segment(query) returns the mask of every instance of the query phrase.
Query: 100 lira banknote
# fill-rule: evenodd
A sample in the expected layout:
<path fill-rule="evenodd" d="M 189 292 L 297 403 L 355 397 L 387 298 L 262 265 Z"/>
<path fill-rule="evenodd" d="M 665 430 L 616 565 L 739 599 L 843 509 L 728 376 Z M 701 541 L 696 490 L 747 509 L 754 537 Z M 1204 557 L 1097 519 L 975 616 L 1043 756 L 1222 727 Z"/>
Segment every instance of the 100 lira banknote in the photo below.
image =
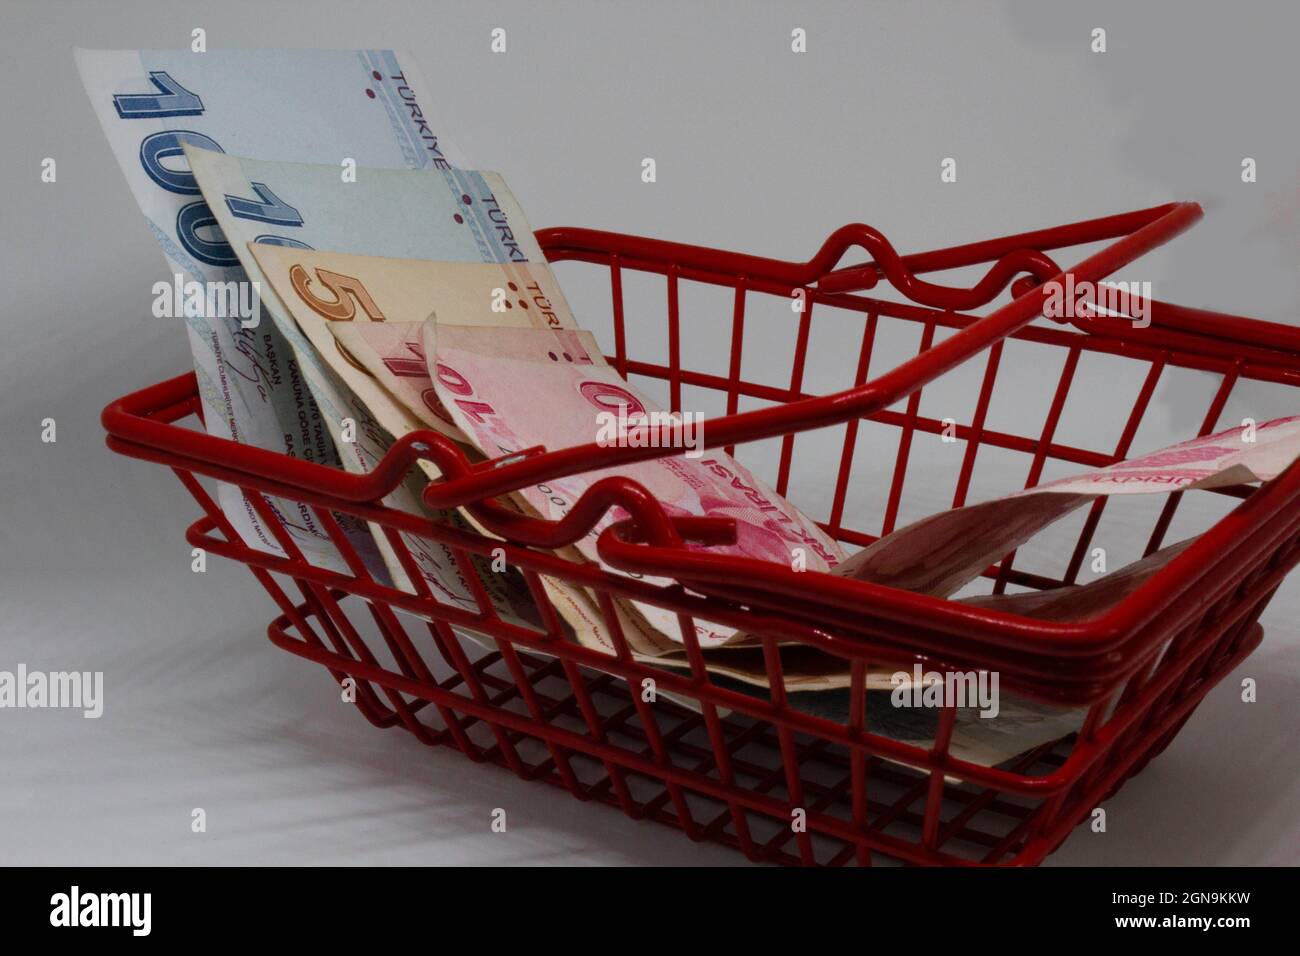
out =
<path fill-rule="evenodd" d="M 76 63 L 93 107 L 137 201 L 174 274 L 210 289 L 248 281 L 237 254 L 224 236 L 182 154 L 185 145 L 286 160 L 439 170 L 464 165 L 463 158 L 439 131 L 428 86 L 407 57 L 392 51 L 76 51 Z M 313 397 L 299 376 L 291 351 L 273 322 L 250 328 L 244 315 L 206 315 L 197 310 L 185 315 L 207 430 L 211 434 L 328 465 L 340 462 L 333 440 L 321 426 Z M 347 568 L 310 511 L 296 503 L 272 500 L 272 507 L 284 517 L 287 530 L 309 561 L 341 572 Z M 284 553 L 236 487 L 221 485 L 218 500 L 237 532 L 251 545 L 273 553 Z M 291 222 L 267 211 L 272 204 L 256 192 L 239 197 L 263 205 L 264 217 L 257 225 L 258 241 L 296 244 Z M 368 532 L 358 522 L 344 522 L 344 529 L 372 569 L 383 570 Z"/>

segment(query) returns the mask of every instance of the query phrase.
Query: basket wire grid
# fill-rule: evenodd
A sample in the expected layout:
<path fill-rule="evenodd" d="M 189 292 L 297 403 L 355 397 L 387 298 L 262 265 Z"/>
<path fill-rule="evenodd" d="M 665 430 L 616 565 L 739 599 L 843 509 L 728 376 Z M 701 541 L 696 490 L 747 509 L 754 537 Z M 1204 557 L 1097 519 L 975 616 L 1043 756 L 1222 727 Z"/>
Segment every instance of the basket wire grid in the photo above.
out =
<path fill-rule="evenodd" d="M 1103 616 L 1083 622 L 1040 621 L 859 582 L 714 554 L 698 545 L 725 539 L 728 528 L 710 519 L 670 519 L 634 481 L 602 479 L 560 523 L 521 518 L 492 501 L 496 496 L 555 477 L 670 453 L 673 449 L 584 447 L 526 452 L 495 463 L 470 463 L 448 440 L 427 431 L 401 437 L 374 473 L 356 476 L 219 439 L 174 423 L 201 410 L 195 379 L 190 373 L 124 397 L 103 412 L 113 451 L 171 467 L 204 512 L 186 533 L 189 544 L 246 564 L 282 612 L 268 627 L 272 643 L 356 683 L 356 707 L 376 727 L 403 727 L 425 744 L 451 746 L 469 757 L 707 840 L 734 847 L 753 860 L 785 863 L 1036 864 L 1064 841 L 1076 824 L 1168 745 L 1206 693 L 1260 643 L 1259 615 L 1300 554 L 1300 470 L 1293 468 L 1261 488 L 1223 489 L 1233 508 L 1163 570 Z M 822 528 L 849 546 L 862 546 L 895 528 L 915 441 L 950 428 L 964 447 L 953 468 L 953 506 L 965 503 L 981 448 L 1010 450 L 1030 458 L 1026 487 L 1038 484 L 1049 464 L 1095 468 L 1127 457 L 1161 379 L 1174 369 L 1198 370 L 1211 388 L 1196 434 L 1213 433 L 1234 390 L 1245 381 L 1290 389 L 1300 384 L 1300 336 L 1287 327 L 1150 302 L 1151 327 L 1093 314 L 1062 324 L 1041 323 L 1045 281 L 1061 277 L 1049 249 L 1106 243 L 1071 271 L 1077 281 L 1102 279 L 1196 221 L 1200 208 L 1185 202 L 901 258 L 878 232 L 860 224 L 841 228 L 808 263 L 788 262 L 590 230 L 552 228 L 537 235 L 550 260 L 587 263 L 608 271 L 616 369 L 664 383 L 676 411 L 685 386 L 717 394 L 728 414 L 707 424 L 706 442 L 732 453 L 764 438 L 780 441 L 772 485 L 788 492 L 798 432 L 840 427 L 840 458 Z M 874 732 L 865 688 L 868 666 L 919 664 L 934 669 L 997 669 L 1004 687 L 1031 699 L 1082 708 L 1078 732 L 990 768 L 951 754 L 956 707 L 937 712 L 930 747 L 909 745 Z M 1144 369 L 1136 400 L 1111 448 L 1076 448 L 1055 434 L 1083 356 L 1121 356 Z M 1033 343 L 1065 356 L 1049 396 L 1041 429 L 1028 434 L 992 428 L 987 421 L 1008 341 Z M 788 388 L 763 384 L 741 375 L 747 303 L 762 295 L 788 301 L 802 289 Z M 681 287 L 690 282 L 728 289 L 733 301 L 727 375 L 696 372 L 682 357 Z M 851 681 L 844 720 L 806 713 L 784 680 L 781 646 L 804 643 L 841 659 Z M 760 698 L 713 677 L 694 633 L 696 620 L 760 634 L 769 690 Z M 841 394 L 809 396 L 804 381 L 812 324 L 828 315 L 862 324 L 854 382 Z M 687 665 L 674 671 L 634 659 L 618 627 L 616 597 L 676 611 Z M 860 429 L 869 422 L 897 433 L 892 473 L 872 532 L 846 517 Z M 667 361 L 652 363 L 629 354 L 622 281 L 631 272 L 661 275 L 666 283 Z M 989 590 L 1053 588 L 1076 584 L 1108 503 L 1104 497 L 1090 506 L 1061 575 L 1026 571 L 1009 555 L 983 575 Z M 436 602 L 402 539 L 403 531 L 450 545 L 479 602 L 476 612 Z M 380 501 L 421 456 L 435 461 L 445 478 L 425 488 L 430 507 L 464 507 L 498 539 L 385 507 Z M 496 614 L 470 559 L 498 549 L 526 580 L 542 619 L 538 629 L 506 622 Z M 561 579 L 592 592 L 616 647 L 609 655 L 569 642 L 542 578 Z M 416 588 L 409 594 L 372 578 L 339 526 L 342 513 L 380 525 Z M 269 497 L 308 506 L 348 563 L 347 575 L 311 566 L 277 518 Z M 950 425 L 921 413 L 922 390 L 968 362 L 983 368 L 970 420 Z M 285 552 L 279 556 L 248 547 L 232 529 L 200 476 L 238 485 Z M 920 327 L 918 353 L 898 366 L 873 375 L 872 353 L 882 326 L 892 323 Z M 629 516 L 600 532 L 601 564 L 560 558 L 552 550 L 578 539 L 616 505 Z M 993 263 L 970 290 L 934 285 L 921 274 Z M 1183 496 L 1175 492 L 1160 504 L 1144 553 L 1161 548 Z M 982 318 L 972 315 L 1011 285 L 1012 301 Z M 867 264 L 835 268 L 855 245 L 873 257 Z M 905 301 L 865 295 L 885 279 Z M 659 689 L 653 702 L 641 692 L 647 678 Z M 673 579 L 667 588 L 645 582 L 640 575 Z M 741 413 L 747 399 L 770 407 Z"/>

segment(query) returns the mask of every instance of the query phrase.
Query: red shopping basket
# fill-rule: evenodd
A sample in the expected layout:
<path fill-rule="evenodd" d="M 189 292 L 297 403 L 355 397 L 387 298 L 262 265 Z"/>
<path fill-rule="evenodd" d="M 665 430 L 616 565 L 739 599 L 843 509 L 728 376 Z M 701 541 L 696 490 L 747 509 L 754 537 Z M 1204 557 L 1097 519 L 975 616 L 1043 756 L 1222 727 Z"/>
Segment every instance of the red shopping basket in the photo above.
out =
<path fill-rule="evenodd" d="M 1300 468 L 1260 487 L 1225 489 L 1231 508 L 1160 572 L 1103 615 L 1080 621 L 1047 621 L 709 551 L 730 529 L 718 519 L 671 519 L 637 483 L 615 476 L 596 483 L 561 522 L 522 517 L 493 499 L 557 477 L 673 453 L 671 448 L 580 447 L 530 451 L 487 463 L 470 463 L 455 445 L 431 431 L 401 437 L 375 472 L 354 475 L 210 436 L 176 422 L 201 411 L 194 375 L 187 374 L 120 399 L 103 411 L 110 449 L 172 467 L 205 513 L 186 533 L 191 544 L 247 564 L 282 612 L 268 627 L 272 643 L 357 683 L 356 707 L 377 727 L 403 726 L 421 739 L 649 819 L 740 850 L 753 860 L 798 863 L 1037 864 L 1103 800 L 1168 744 L 1206 693 L 1260 643 L 1258 616 L 1300 554 Z M 1047 280 L 1064 278 L 1047 251 L 1084 244 L 1098 249 L 1070 270 L 1076 283 L 1101 280 L 1196 221 L 1200 207 L 1180 203 L 900 258 L 881 233 L 860 224 L 838 229 L 809 262 L 788 262 L 618 234 L 563 228 L 537 233 L 548 258 L 593 264 L 609 273 L 616 367 L 622 374 L 661 380 L 677 410 L 685 387 L 725 400 L 726 416 L 708 419 L 706 444 L 731 450 L 768 438 L 780 442 L 772 484 L 787 493 L 798 433 L 833 428 L 841 457 L 823 529 L 853 547 L 894 528 L 916 445 L 949 430 L 963 448 L 945 475 L 926 467 L 925 482 L 952 481 L 954 505 L 965 501 L 981 449 L 1023 454 L 1033 486 L 1049 464 L 1098 467 L 1125 458 L 1163 378 L 1184 370 L 1203 393 L 1194 434 L 1214 431 L 1235 388 L 1300 385 L 1300 333 L 1283 326 L 1149 302 L 1150 326 L 1096 314 L 1057 324 L 1041 321 Z M 939 709 L 929 745 L 904 744 L 873 725 L 865 687 L 868 667 L 919 664 L 933 669 L 997 669 L 1004 687 L 1033 700 L 1081 708 L 1077 731 L 991 768 L 951 754 L 956 709 Z M 501 550 L 527 581 L 541 613 L 539 628 L 503 621 L 479 584 L 477 612 L 440 604 L 424 586 L 399 531 L 449 544 L 474 585 L 470 556 Z M 1088 359 L 1120 358 L 1141 370 L 1138 395 L 1109 448 L 1078 447 L 1057 434 L 1063 409 Z M 1004 351 L 1015 342 L 1058 356 L 1062 368 L 1046 394 L 1016 396 L 1044 410 L 1043 427 L 1024 433 L 989 421 Z M 687 285 L 721 287 L 730 298 L 730 348 L 725 373 L 700 371 L 682 351 L 681 291 Z M 741 375 L 747 307 L 762 297 L 779 297 L 795 330 L 788 386 L 764 384 Z M 618 632 L 615 599 L 651 603 L 678 613 L 687 666 L 672 671 L 635 660 Z M 759 697 L 712 675 L 695 638 L 697 619 L 760 635 L 769 689 Z M 851 683 L 841 719 L 811 714 L 787 687 L 782 660 L 794 643 L 840 658 Z M 814 397 L 805 392 L 804 374 L 814 321 L 851 322 L 862 329 L 855 377 L 842 392 Z M 630 273 L 656 274 L 667 287 L 667 361 L 653 362 L 629 353 L 623 284 Z M 889 429 L 894 464 L 869 530 L 846 518 L 860 429 Z M 617 646 L 611 655 L 571 643 L 541 581 L 562 579 L 593 594 Z M 498 539 L 385 507 L 381 500 L 423 455 L 445 476 L 425 488 L 429 506 L 465 508 Z M 1107 505 L 1102 498 L 1087 513 L 1062 572 L 1027 571 L 1010 556 L 984 573 L 991 589 L 1062 587 L 1076 582 Z M 341 513 L 383 526 L 419 593 L 400 591 L 372 578 L 338 526 Z M 268 495 L 309 506 L 352 568 L 344 575 L 309 565 L 275 516 Z M 199 476 L 239 485 L 286 552 L 284 558 L 251 548 L 236 535 Z M 922 413 L 922 389 L 973 364 L 981 378 L 969 420 L 953 424 Z M 886 326 L 919 330 L 917 354 L 880 374 L 871 374 L 871 353 Z M 598 537 L 603 565 L 556 556 L 616 506 L 628 515 Z M 920 275 L 993 263 L 972 288 L 933 284 Z M 1146 551 L 1160 548 L 1180 505 L 1177 493 L 1160 502 Z M 1012 300 L 984 317 L 972 315 L 1011 286 Z M 837 269 L 852 247 L 864 248 L 871 261 Z M 866 294 L 884 280 L 894 298 Z M 646 679 L 663 693 L 648 701 Z M 802 290 L 802 312 L 787 305 Z"/>

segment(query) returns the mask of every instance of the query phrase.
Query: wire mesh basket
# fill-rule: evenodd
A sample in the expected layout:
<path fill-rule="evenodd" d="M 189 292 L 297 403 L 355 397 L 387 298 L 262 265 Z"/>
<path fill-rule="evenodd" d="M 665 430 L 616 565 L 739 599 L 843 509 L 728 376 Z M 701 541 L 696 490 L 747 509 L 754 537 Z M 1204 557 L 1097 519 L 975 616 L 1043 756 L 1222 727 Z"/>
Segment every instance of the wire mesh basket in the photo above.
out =
<path fill-rule="evenodd" d="M 710 551 L 729 534 L 726 520 L 671 518 L 635 481 L 609 476 L 596 483 L 560 522 L 521 517 L 495 500 L 516 489 L 681 450 L 600 446 L 528 450 L 491 462 L 470 462 L 456 445 L 432 431 L 401 436 L 375 471 L 359 476 L 213 437 L 177 422 L 201 413 L 195 377 L 189 373 L 117 400 L 102 415 L 113 451 L 171 467 L 204 512 L 186 533 L 191 545 L 246 564 L 280 609 L 268 629 L 272 643 L 355 683 L 357 708 L 376 727 L 403 727 L 421 740 L 685 832 L 687 837 L 735 847 L 752 860 L 788 863 L 1038 864 L 1078 823 L 1169 743 L 1207 692 L 1260 643 L 1259 615 L 1300 554 L 1300 469 L 1260 486 L 1222 489 L 1225 511 L 1161 571 L 1106 612 L 1083 620 L 1051 621 Z M 770 483 L 786 494 L 802 434 L 830 430 L 839 456 L 820 526 L 845 545 L 865 546 L 898 524 L 906 480 L 953 488 L 952 505 L 965 503 L 980 450 L 1015 452 L 1028 461 L 1027 488 L 1056 465 L 1099 467 L 1126 458 L 1163 377 L 1184 369 L 1202 395 L 1195 435 L 1215 430 L 1233 392 L 1248 383 L 1290 390 L 1300 384 L 1300 335 L 1286 327 L 1149 301 L 1150 326 L 1094 312 L 1058 324 L 1042 320 L 1046 283 L 1063 275 L 1047 251 L 1075 246 L 1096 248 L 1068 273 L 1077 282 L 1102 280 L 1197 220 L 1200 207 L 1180 203 L 904 257 L 867 225 L 842 227 L 806 262 L 790 262 L 591 230 L 560 228 L 537 233 L 549 260 L 584 263 L 608 273 L 614 365 L 621 374 L 662 382 L 675 410 L 686 388 L 712 394 L 727 412 L 708 421 L 706 444 L 733 452 L 765 439 L 780 443 Z M 1078 713 L 1071 732 L 991 766 L 953 753 L 958 708 L 939 707 L 922 743 L 892 736 L 871 703 L 870 667 L 997 670 L 1003 687 L 1030 702 Z M 540 615 L 537 628 L 503 621 L 479 583 L 477 611 L 443 605 L 423 585 L 401 536 L 413 533 L 449 546 L 474 586 L 473 556 L 500 555 L 525 578 Z M 1137 395 L 1108 448 L 1082 447 L 1057 434 L 1062 412 L 1093 355 L 1120 358 L 1139 370 Z M 1061 367 L 1046 393 L 1015 398 L 1044 412 L 1041 429 L 994 428 L 988 413 L 1010 343 L 1026 343 L 1055 356 Z M 771 385 L 741 375 L 748 307 L 763 297 L 781 300 L 794 330 L 787 385 Z M 706 373 L 683 352 L 681 290 L 701 284 L 731 297 L 729 349 Z M 676 612 L 685 655 L 669 669 L 634 658 L 622 638 L 613 602 L 630 599 Z M 804 381 L 813 324 L 821 320 L 861 327 L 854 380 L 832 395 L 809 395 Z M 623 283 L 632 273 L 660 276 L 666 288 L 667 359 L 653 362 L 630 351 Z M 981 579 L 991 591 L 1055 588 L 1077 583 L 1107 503 L 1094 501 L 1056 573 L 1024 569 L 1009 554 Z M 758 635 L 762 694 L 714 674 L 695 636 L 699 620 Z M 793 646 L 836 658 L 847 676 L 841 713 L 804 707 L 785 673 Z M 561 580 L 592 594 L 616 645 L 609 654 L 570 641 L 543 580 Z M 372 577 L 339 527 L 342 514 L 382 527 L 414 585 L 409 593 Z M 386 507 L 381 501 L 422 457 L 435 463 L 444 477 L 424 487 L 427 506 L 465 509 L 482 533 Z M 348 574 L 307 563 L 269 500 L 282 498 L 309 507 L 347 562 Z M 241 541 L 214 500 L 208 479 L 237 484 L 284 551 L 278 556 Z M 872 448 L 894 461 L 866 521 L 847 505 L 866 426 L 893 436 Z M 923 414 L 922 391 L 974 368 L 979 392 L 965 422 Z M 916 355 L 877 374 L 872 351 L 887 325 L 919 331 Z M 908 469 L 917 445 L 946 432 L 958 449 L 946 471 Z M 601 523 L 610 509 L 621 509 L 599 534 L 599 564 L 556 553 Z M 1183 497 L 1176 493 L 1161 502 L 1144 553 L 1161 548 Z M 971 288 L 932 284 L 920 275 L 992 264 Z M 854 246 L 867 251 L 870 262 L 836 268 Z M 982 318 L 973 314 L 1009 289 L 1011 300 Z"/>

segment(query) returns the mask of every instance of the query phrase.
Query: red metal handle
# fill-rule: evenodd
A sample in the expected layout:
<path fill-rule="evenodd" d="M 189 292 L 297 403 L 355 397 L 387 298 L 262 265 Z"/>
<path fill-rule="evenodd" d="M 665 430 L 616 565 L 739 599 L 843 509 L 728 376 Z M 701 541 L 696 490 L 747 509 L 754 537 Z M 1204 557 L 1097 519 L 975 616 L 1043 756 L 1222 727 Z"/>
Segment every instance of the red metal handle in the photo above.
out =
<path fill-rule="evenodd" d="M 870 267 L 930 301 L 980 298 L 1024 266 L 1040 285 L 893 370 L 857 388 L 714 420 L 706 431 L 706 448 L 737 444 L 824 427 L 863 417 L 898 401 L 976 353 L 1011 334 L 1043 312 L 1042 274 L 1051 260 L 1032 253 L 1033 248 L 1050 248 L 1122 237 L 1071 270 L 1077 282 L 1096 281 L 1178 234 L 1202 215 L 1198 204 L 1177 203 L 1154 208 L 899 258 L 882 236 L 865 226 L 846 226 L 833 234 L 810 261 L 795 263 L 613 233 L 567 228 L 544 230 L 537 235 L 551 259 L 607 260 L 621 256 L 651 270 L 677 268 L 684 275 L 703 275 L 734 282 L 739 275 L 756 274 L 768 281 L 805 287 L 836 274 L 830 271 L 848 248 L 859 244 L 881 256 L 883 262 L 851 267 L 854 282 Z M 471 505 L 541 481 L 671 455 L 674 447 L 627 448 L 586 445 L 510 456 L 490 462 L 472 464 L 455 443 L 428 429 L 400 437 L 372 473 L 352 474 L 244 444 L 171 427 L 159 408 L 183 415 L 195 387 L 191 373 L 111 402 L 101 416 L 106 431 L 120 441 L 178 452 L 196 460 L 303 487 L 349 502 L 374 502 L 390 492 L 421 457 L 434 461 L 446 478 L 425 488 L 425 502 L 435 509 Z M 916 280 L 916 274 L 968 265 L 996 259 L 993 269 L 973 290 L 954 290 Z M 550 539 L 554 531 L 488 510 L 482 512 L 492 520 L 509 521 L 514 532 L 537 540 Z"/>
<path fill-rule="evenodd" d="M 877 267 L 870 262 L 830 272 L 846 251 L 854 245 L 854 225 L 849 225 L 833 233 L 809 261 L 796 262 L 744 254 L 676 242 L 575 227 L 553 227 L 535 233 L 549 260 L 624 261 L 642 270 L 664 272 L 673 267 L 690 276 L 710 274 L 729 283 L 738 276 L 759 277 L 792 287 L 813 285 L 825 277 Z M 898 262 L 912 276 L 995 261 L 1011 253 L 1027 250 L 1043 251 L 1113 239 L 1130 234 L 1158 220 L 1185 203 L 1169 203 L 1160 206 L 904 256 Z"/>
<path fill-rule="evenodd" d="M 831 426 L 862 417 L 889 406 L 1041 315 L 1047 293 L 1041 284 L 917 356 L 860 387 L 713 420 L 705 431 L 705 448 L 715 448 Z M 683 439 L 678 425 L 670 440 L 657 447 L 633 448 L 590 444 L 561 449 L 470 474 L 449 474 L 447 480 L 429 485 L 424 492 L 425 503 L 434 508 L 456 507 L 524 487 L 588 471 L 614 467 L 677 454 Z M 1071 270 L 1075 283 L 1096 282 L 1186 229 L 1203 214 L 1196 203 L 1180 203 L 1167 207 L 1169 211 L 1078 264 Z M 834 243 L 829 241 L 822 249 L 841 253 L 847 240 L 840 230 Z M 809 263 L 793 270 L 807 276 Z M 654 243 L 650 253 L 668 254 Z M 636 246 L 625 241 L 615 245 L 630 249 Z M 815 256 L 810 265 L 821 265 Z M 1059 272 L 1047 280 L 1065 276 Z"/>

